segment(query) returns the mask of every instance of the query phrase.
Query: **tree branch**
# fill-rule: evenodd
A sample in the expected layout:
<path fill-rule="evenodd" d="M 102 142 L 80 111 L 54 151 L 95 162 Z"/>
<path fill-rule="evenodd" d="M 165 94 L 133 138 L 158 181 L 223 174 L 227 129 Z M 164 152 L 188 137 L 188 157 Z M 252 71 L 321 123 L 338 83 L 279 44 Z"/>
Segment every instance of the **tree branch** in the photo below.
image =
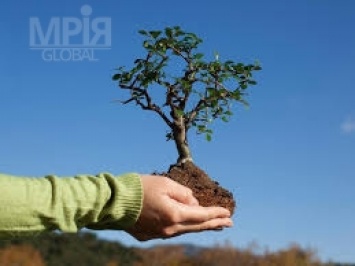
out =
<path fill-rule="evenodd" d="M 171 49 L 180 56 L 181 56 L 188 64 L 189 60 L 188 56 L 183 55 L 183 54 L 180 50 L 173 46 L 168 44 L 167 47 Z"/>
<path fill-rule="evenodd" d="M 185 124 L 186 128 L 189 128 L 189 125 L 194 121 L 198 114 L 204 107 L 207 103 L 205 99 L 206 98 L 201 98 L 194 108 L 190 111 L 188 116 L 186 117 Z"/>
<path fill-rule="evenodd" d="M 130 102 L 135 101 L 137 105 L 138 105 L 144 110 L 150 110 L 155 112 L 164 120 L 167 125 L 171 128 L 173 127 L 173 123 L 169 119 L 167 115 L 162 111 L 160 107 L 153 103 L 151 98 L 148 93 L 146 89 L 142 89 L 137 87 L 132 86 L 133 84 L 132 85 L 120 84 L 121 89 L 127 89 L 135 92 L 139 92 L 140 93 L 135 96 L 134 96 L 123 102 L 125 104 Z M 144 96 L 144 100 L 147 101 L 145 105 L 140 98 L 140 97 Z"/>

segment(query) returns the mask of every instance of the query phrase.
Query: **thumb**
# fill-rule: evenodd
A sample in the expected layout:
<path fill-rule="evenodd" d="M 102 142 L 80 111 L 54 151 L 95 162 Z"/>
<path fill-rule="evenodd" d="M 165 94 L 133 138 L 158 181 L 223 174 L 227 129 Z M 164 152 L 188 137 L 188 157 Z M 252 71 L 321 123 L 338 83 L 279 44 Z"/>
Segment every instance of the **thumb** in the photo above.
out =
<path fill-rule="evenodd" d="M 198 201 L 193 195 L 193 193 L 191 189 L 184 186 L 172 180 L 171 179 L 171 183 L 169 187 L 168 194 L 169 197 L 181 203 L 194 206 L 198 206 L 199 205 Z"/>

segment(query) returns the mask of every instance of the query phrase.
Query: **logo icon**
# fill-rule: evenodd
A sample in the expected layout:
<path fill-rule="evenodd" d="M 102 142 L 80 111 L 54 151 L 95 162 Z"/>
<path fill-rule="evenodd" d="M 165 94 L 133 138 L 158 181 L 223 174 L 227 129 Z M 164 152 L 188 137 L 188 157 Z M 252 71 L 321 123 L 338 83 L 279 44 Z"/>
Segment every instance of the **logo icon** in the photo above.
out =
<path fill-rule="evenodd" d="M 41 55 L 43 60 L 49 62 L 67 62 L 72 61 L 76 62 L 85 61 L 98 61 L 96 53 L 99 50 L 107 50 L 111 48 L 111 18 L 107 17 L 91 17 L 93 11 L 90 5 L 83 5 L 80 10 L 82 17 L 51 17 L 47 24 L 43 23 L 39 17 L 31 17 L 29 22 L 30 34 L 29 44 L 31 50 L 41 50 Z"/>

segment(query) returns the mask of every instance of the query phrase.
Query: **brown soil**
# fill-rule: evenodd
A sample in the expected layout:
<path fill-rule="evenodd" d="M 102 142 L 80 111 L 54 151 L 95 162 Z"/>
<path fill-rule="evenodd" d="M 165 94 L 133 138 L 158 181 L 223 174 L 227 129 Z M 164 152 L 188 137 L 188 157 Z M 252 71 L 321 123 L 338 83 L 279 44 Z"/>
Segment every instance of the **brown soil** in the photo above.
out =
<path fill-rule="evenodd" d="M 235 201 L 231 192 L 221 187 L 218 182 L 213 181 L 204 171 L 191 162 L 187 162 L 179 166 L 173 166 L 166 175 L 175 181 L 179 183 L 192 189 L 194 195 L 197 199 L 201 206 L 207 207 L 214 206 L 219 206 L 227 208 L 233 215 L 236 205 Z"/>

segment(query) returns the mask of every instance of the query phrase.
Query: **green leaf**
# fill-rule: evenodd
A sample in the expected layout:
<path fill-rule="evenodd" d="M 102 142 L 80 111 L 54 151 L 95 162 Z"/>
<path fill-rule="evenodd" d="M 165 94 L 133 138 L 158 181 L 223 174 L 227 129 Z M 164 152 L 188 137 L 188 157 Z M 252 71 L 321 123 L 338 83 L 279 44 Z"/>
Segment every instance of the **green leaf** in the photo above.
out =
<path fill-rule="evenodd" d="M 204 55 L 205 54 L 199 53 L 198 53 L 193 57 L 198 60 L 202 58 Z"/>
<path fill-rule="evenodd" d="M 227 117 L 226 116 L 222 116 L 221 118 L 223 122 L 229 122 Z"/>
<path fill-rule="evenodd" d="M 176 113 L 180 116 L 184 116 L 184 111 L 182 110 L 178 110 L 180 109 L 176 110 Z"/>
<path fill-rule="evenodd" d="M 173 140 L 173 136 L 172 132 L 168 132 L 166 135 L 166 141 Z"/>
<path fill-rule="evenodd" d="M 121 78 L 121 74 L 115 74 L 112 78 L 112 80 L 116 81 L 117 80 Z"/>
<path fill-rule="evenodd" d="M 183 35 L 184 33 L 179 26 L 176 26 L 172 29 L 174 29 L 174 36 L 177 37 Z"/>
<path fill-rule="evenodd" d="M 216 92 L 216 89 L 212 87 L 207 87 L 207 90 L 209 94 L 209 96 L 213 96 Z"/>
<path fill-rule="evenodd" d="M 218 104 L 218 101 L 216 100 L 212 100 L 211 102 L 211 106 L 212 108 L 216 108 Z"/>
<path fill-rule="evenodd" d="M 225 115 L 226 115 L 230 116 L 234 114 L 229 110 L 228 109 L 225 113 Z"/>
<path fill-rule="evenodd" d="M 165 29 L 165 33 L 168 38 L 172 38 L 172 29 L 168 27 Z"/>
<path fill-rule="evenodd" d="M 148 41 L 147 40 L 143 42 L 143 46 L 144 48 L 148 48 L 150 45 Z"/>
<path fill-rule="evenodd" d="M 207 141 L 211 141 L 212 137 L 211 134 L 206 134 L 206 139 Z"/>
<path fill-rule="evenodd" d="M 142 35 L 147 35 L 147 32 L 144 30 L 139 30 L 138 33 Z"/>
<path fill-rule="evenodd" d="M 158 38 L 161 33 L 161 31 L 149 31 L 149 33 L 154 39 Z"/>
<path fill-rule="evenodd" d="M 210 129 L 206 129 L 205 132 L 209 134 L 212 134 L 214 132 Z"/>
<path fill-rule="evenodd" d="M 240 84 L 241 89 L 245 90 L 246 88 L 247 90 L 248 85 L 244 82 Z"/>
<path fill-rule="evenodd" d="M 206 126 L 202 125 L 198 125 L 197 128 L 200 133 L 202 133 L 206 131 Z"/>

